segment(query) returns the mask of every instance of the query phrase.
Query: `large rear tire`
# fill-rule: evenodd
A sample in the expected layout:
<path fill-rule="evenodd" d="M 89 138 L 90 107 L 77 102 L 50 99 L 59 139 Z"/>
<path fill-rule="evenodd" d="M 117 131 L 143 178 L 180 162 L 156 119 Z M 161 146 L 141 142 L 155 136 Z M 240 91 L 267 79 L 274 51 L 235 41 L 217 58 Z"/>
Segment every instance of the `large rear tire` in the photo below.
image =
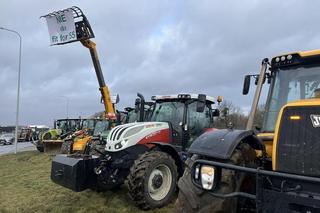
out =
<path fill-rule="evenodd" d="M 176 189 L 177 175 L 177 167 L 174 161 L 170 155 L 164 152 L 158 151 L 151 151 L 143 154 L 136 160 L 130 170 L 130 173 L 127 179 L 127 183 L 129 190 L 129 194 L 135 203 L 138 207 L 144 210 L 152 209 L 161 207 L 168 204 L 171 200 L 174 194 Z"/>
<path fill-rule="evenodd" d="M 217 212 L 221 213 L 224 212 L 228 213 L 239 212 L 248 212 L 250 208 L 243 209 L 248 204 L 241 200 L 242 205 L 237 205 L 241 202 L 238 198 L 227 198 L 223 199 L 214 197 L 204 190 L 200 189 L 193 185 L 190 172 L 190 168 L 193 163 L 193 159 L 187 159 L 188 167 L 186 167 L 183 177 L 179 181 L 178 185 L 180 190 L 179 193 L 178 198 L 175 204 L 176 212 L 190 213 L 197 212 L 205 213 L 206 212 Z M 242 190 L 249 191 L 254 188 L 254 183 L 251 179 L 251 177 L 231 170 L 222 169 L 221 180 L 218 187 L 214 192 L 225 194 L 233 192 Z M 230 161 L 231 164 L 239 165 L 243 166 L 254 167 L 256 155 L 254 150 L 247 144 L 240 144 L 231 156 Z M 244 183 L 246 183 L 246 189 L 243 189 Z"/>
<path fill-rule="evenodd" d="M 36 146 L 37 150 L 40 152 L 44 152 L 44 147 L 42 146 Z"/>

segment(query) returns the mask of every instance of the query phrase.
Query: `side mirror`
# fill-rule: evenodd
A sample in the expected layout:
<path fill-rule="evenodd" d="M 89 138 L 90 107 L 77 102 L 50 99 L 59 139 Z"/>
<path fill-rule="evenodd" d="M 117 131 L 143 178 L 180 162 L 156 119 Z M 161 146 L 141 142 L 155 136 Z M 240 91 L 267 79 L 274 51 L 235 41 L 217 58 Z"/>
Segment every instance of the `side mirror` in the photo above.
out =
<path fill-rule="evenodd" d="M 243 89 L 242 93 L 243 95 L 247 95 L 249 91 L 250 87 L 250 82 L 251 76 L 250 75 L 246 75 L 244 79 Z"/>
<path fill-rule="evenodd" d="M 199 94 L 198 96 L 198 100 L 199 99 L 197 103 L 196 110 L 198 112 L 203 112 L 205 108 L 206 104 L 206 95 L 202 94 Z"/>

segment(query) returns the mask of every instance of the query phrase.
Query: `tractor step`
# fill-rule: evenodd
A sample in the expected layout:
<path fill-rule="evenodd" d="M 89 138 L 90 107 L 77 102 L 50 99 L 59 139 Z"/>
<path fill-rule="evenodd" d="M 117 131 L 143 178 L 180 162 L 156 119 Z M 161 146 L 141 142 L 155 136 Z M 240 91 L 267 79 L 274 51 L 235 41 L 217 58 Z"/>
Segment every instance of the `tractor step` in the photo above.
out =
<path fill-rule="evenodd" d="M 51 180 L 55 183 L 70 189 L 77 192 L 90 188 L 94 186 L 96 182 L 96 176 L 94 173 L 94 168 L 98 161 L 98 156 L 80 157 L 74 157 L 61 154 L 56 156 L 55 156 L 52 162 L 51 175 Z"/>

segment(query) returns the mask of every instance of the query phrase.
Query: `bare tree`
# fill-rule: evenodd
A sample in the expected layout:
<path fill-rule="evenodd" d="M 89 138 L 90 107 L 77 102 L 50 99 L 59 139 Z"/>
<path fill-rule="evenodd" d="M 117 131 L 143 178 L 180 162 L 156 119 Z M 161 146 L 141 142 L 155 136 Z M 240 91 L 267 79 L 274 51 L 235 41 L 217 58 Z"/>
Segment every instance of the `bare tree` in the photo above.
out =
<path fill-rule="evenodd" d="M 242 109 L 240 107 L 233 104 L 232 101 L 231 101 L 226 100 L 221 103 L 219 107 L 220 113 L 220 117 L 216 119 L 215 124 L 216 128 L 227 128 L 244 129 L 246 125 L 247 121 L 247 117 L 244 113 Z"/>
<path fill-rule="evenodd" d="M 215 120 L 215 127 L 221 129 L 228 128 L 241 129 L 245 129 L 247 123 L 248 117 L 239 106 L 234 105 L 231 101 L 226 100 L 222 103 L 221 103 L 219 107 L 220 113 L 220 117 Z M 254 126 L 261 128 L 263 124 L 263 118 L 265 110 L 265 105 L 259 105 L 254 119 Z"/>

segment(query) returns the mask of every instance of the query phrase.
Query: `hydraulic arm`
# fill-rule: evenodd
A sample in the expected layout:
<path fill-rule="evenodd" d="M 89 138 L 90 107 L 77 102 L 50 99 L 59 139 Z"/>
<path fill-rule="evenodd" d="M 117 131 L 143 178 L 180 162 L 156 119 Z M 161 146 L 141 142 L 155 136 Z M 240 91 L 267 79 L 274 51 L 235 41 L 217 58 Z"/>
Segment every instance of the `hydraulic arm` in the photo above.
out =
<path fill-rule="evenodd" d="M 86 40 L 81 40 L 81 43 L 90 50 L 90 52 L 92 60 L 95 70 L 96 74 L 99 84 L 99 89 L 101 93 L 104 106 L 105 110 L 105 117 L 109 119 L 114 120 L 116 119 L 115 112 L 111 99 L 109 89 L 105 83 L 102 71 L 99 60 L 98 54 L 96 48 L 96 44 L 92 41 L 88 39 Z"/>

